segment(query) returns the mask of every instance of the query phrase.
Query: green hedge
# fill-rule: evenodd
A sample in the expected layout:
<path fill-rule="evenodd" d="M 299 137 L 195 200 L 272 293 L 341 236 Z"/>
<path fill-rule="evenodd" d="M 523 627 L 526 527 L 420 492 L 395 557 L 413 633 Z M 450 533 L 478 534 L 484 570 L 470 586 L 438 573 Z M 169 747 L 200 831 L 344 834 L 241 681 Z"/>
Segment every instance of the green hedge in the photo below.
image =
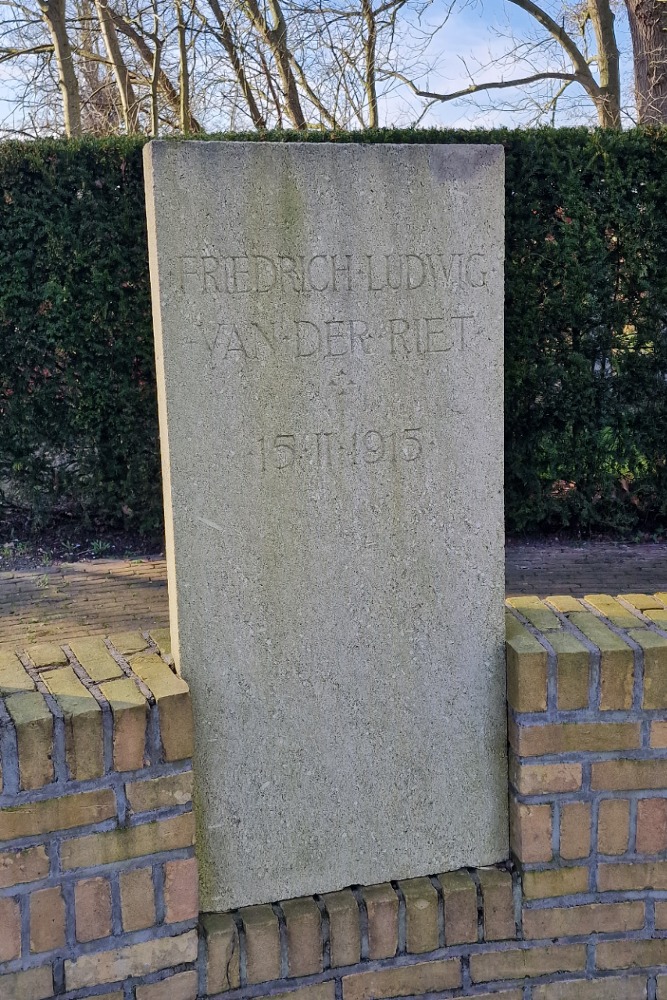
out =
<path fill-rule="evenodd" d="M 627 131 L 547 130 L 485 132 L 394 131 L 308 136 L 308 141 L 401 142 L 502 142 L 507 153 L 506 372 L 506 502 L 508 531 L 662 531 L 667 524 L 667 130 Z M 76 142 L 4 143 L 0 149 L 0 514 L 8 525 L 34 529 L 50 527 L 65 518 L 102 530 L 159 531 L 162 518 L 140 139 Z M 281 134 L 220 137 L 303 142 L 301 135 Z"/>

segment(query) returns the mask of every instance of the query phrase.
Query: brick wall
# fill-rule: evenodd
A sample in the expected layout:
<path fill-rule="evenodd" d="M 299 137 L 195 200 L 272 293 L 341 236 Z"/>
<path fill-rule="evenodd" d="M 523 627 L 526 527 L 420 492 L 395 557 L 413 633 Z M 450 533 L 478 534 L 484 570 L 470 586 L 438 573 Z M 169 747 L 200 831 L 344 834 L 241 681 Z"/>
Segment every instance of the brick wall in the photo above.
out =
<path fill-rule="evenodd" d="M 70 646 L 37 645 L 20 654 L 0 653 L 0 741 L 2 781 L 0 800 L 0 1000 L 40 1000 L 54 996 L 126 998 L 125 983 L 136 987 L 136 1000 L 161 1000 L 160 977 L 164 969 L 192 968 L 198 952 L 196 871 L 191 793 L 192 720 L 188 687 L 170 670 L 166 634 L 155 633 L 151 639 L 135 634 L 72 641 Z"/>
<path fill-rule="evenodd" d="M 230 1000 L 294 994 L 294 1000 L 362 1000 L 425 995 L 534 1000 L 667 1000 L 667 595 L 547 599 L 519 598 L 508 601 L 507 642 L 512 860 L 495 868 L 426 875 L 422 878 L 255 906 L 227 914 L 197 915 L 190 771 L 192 733 L 189 696 L 185 684 L 172 672 L 166 633 L 127 634 L 0 654 L 0 746 L 2 770 L 0 805 L 0 999 L 14 1000 L 102 997 L 106 1000 L 187 1000 L 218 995 Z"/>

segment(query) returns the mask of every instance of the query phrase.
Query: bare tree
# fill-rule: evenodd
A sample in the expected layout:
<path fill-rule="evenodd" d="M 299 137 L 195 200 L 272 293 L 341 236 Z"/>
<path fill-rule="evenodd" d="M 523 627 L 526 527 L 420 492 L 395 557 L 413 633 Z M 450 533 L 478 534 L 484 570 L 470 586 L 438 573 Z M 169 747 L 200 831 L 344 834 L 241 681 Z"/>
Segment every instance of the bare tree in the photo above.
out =
<path fill-rule="evenodd" d="M 560 56 L 561 65 L 553 68 L 536 68 L 534 72 L 519 76 L 504 76 L 500 79 L 479 81 L 472 79 L 468 86 L 448 93 L 436 92 L 420 88 L 415 81 L 400 73 L 396 75 L 418 96 L 432 102 L 449 102 L 483 92 L 529 87 L 547 81 L 555 81 L 561 85 L 558 96 L 570 85 L 575 83 L 581 86 L 594 105 L 600 125 L 605 127 L 621 125 L 621 89 L 618 48 L 614 27 L 614 16 L 609 0 L 588 0 L 586 7 L 575 18 L 580 37 L 578 42 L 573 31 L 566 29 L 564 19 L 559 21 L 543 7 L 531 0 L 508 0 L 514 5 L 529 14 L 547 34 L 546 38 L 556 45 L 556 51 Z M 585 30 L 588 22 L 592 24 L 597 45 L 596 56 L 587 55 Z M 538 42 L 537 50 L 542 58 L 548 50 L 548 45 Z"/>
<path fill-rule="evenodd" d="M 10 66 L 15 103 L 5 133 L 80 135 L 82 131 L 163 134 L 246 128 L 292 127 L 297 129 L 375 127 L 386 121 L 416 123 L 446 104 L 487 101 L 496 112 L 513 102 L 526 121 L 555 121 L 557 109 L 585 104 L 603 126 L 619 126 L 623 112 L 619 50 L 612 4 L 621 0 L 506 0 L 508 10 L 521 10 L 534 26 L 522 36 L 498 34 L 506 44 L 504 56 L 495 48 L 488 60 L 462 60 L 468 80 L 447 89 L 432 82 L 441 69 L 450 16 L 474 4 L 483 12 L 483 0 L 445 0 L 444 7 L 431 0 L 0 0 L 10 15 L 0 29 L 0 60 Z M 636 13 L 634 24 L 639 119 L 643 121 L 664 121 L 667 103 L 664 16 L 667 0 L 624 0 Z M 451 74 L 452 56 L 447 56 L 447 72 Z"/>

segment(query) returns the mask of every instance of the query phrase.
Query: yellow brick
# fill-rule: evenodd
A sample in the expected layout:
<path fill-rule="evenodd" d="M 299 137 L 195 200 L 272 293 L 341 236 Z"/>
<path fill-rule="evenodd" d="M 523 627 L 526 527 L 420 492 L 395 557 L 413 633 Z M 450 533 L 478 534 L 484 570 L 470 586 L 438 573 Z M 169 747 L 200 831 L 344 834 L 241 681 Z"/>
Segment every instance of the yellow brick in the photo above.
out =
<path fill-rule="evenodd" d="M 54 643 L 39 643 L 39 644 L 28 646 L 26 652 L 34 665 L 38 669 L 49 667 L 66 666 L 68 662 L 67 656 L 59 646 Z"/>
<path fill-rule="evenodd" d="M 546 939 L 579 936 L 586 936 L 597 933 L 622 933 L 643 928 L 645 917 L 644 903 L 640 901 L 607 904 L 599 903 L 542 909 L 524 909 L 523 916 L 524 935 L 526 939 Z"/>
<path fill-rule="evenodd" d="M 492 993 L 475 994 L 475 1000 L 523 1000 L 524 994 L 522 990 L 514 989 L 506 991 L 508 990 L 495 991 Z"/>
<path fill-rule="evenodd" d="M 644 968 L 663 965 L 667 964 L 667 939 L 660 940 L 624 940 L 598 943 L 596 947 L 596 967 L 605 970 L 613 970 L 629 968 Z"/>
<path fill-rule="evenodd" d="M 644 625 L 640 619 L 623 606 L 614 598 L 608 595 L 600 594 L 591 594 L 585 596 L 584 600 L 598 611 L 616 626 L 622 628 L 631 628 Z"/>
<path fill-rule="evenodd" d="M 582 787 L 582 764 L 573 763 L 537 764 L 523 764 L 512 754 L 510 758 L 510 782 L 520 795 L 534 795 L 575 791 Z"/>
<path fill-rule="evenodd" d="M 534 986 L 532 993 L 533 1000 L 646 1000 L 646 983 L 644 978 L 635 976 L 631 978 L 606 978 L 594 980 L 585 980 L 581 979 L 566 981 L 539 986 Z"/>
<path fill-rule="evenodd" d="M 53 759 L 53 719 L 43 696 L 36 691 L 13 694 L 7 697 L 5 703 L 16 729 L 19 759 L 20 786 L 24 790 L 39 788 L 52 781 L 54 776 Z"/>
<path fill-rule="evenodd" d="M 587 802 L 566 803 L 561 806 L 560 821 L 560 856 L 567 860 L 573 860 L 588 857 L 591 850 L 591 805 Z"/>
<path fill-rule="evenodd" d="M 506 600 L 506 604 L 514 608 L 536 628 L 541 631 L 557 630 L 562 628 L 561 621 L 548 607 L 543 601 L 536 597 L 511 597 Z"/>
<path fill-rule="evenodd" d="M 583 611 L 584 607 L 578 600 L 568 595 L 556 595 L 545 598 L 547 604 L 552 606 L 556 610 L 562 613 L 567 613 Z"/>
<path fill-rule="evenodd" d="M 505 602 L 508 606 L 516 608 L 522 611 L 527 608 L 543 608 L 543 600 L 536 595 L 521 595 L 523 596 L 508 597 Z"/>
<path fill-rule="evenodd" d="M 665 623 L 667 623 L 667 608 L 663 608 L 644 612 L 645 616 L 655 623 L 664 628 Z"/>
<path fill-rule="evenodd" d="M 157 654 L 136 656 L 132 658 L 131 665 L 136 674 L 143 680 L 155 698 L 158 706 L 161 738 L 166 760 L 171 761 L 185 759 L 191 757 L 193 752 L 193 725 L 191 701 L 188 686 L 181 678 L 176 676 Z"/>
<path fill-rule="evenodd" d="M 521 636 L 525 634 L 530 634 L 514 615 L 507 611 L 505 613 L 505 636 L 507 640 L 509 640 L 517 636 Z"/>
<path fill-rule="evenodd" d="M 552 946 L 523 949 L 512 949 L 504 951 L 473 955 L 470 960 L 471 979 L 475 983 L 491 982 L 495 980 L 529 978 L 561 972 L 573 972 L 585 969 L 586 957 L 586 947 L 582 944 L 568 946 Z"/>
<path fill-rule="evenodd" d="M 419 963 L 405 967 L 357 973 L 343 977 L 343 1000 L 383 1000 L 381 998 L 421 995 L 427 993 L 435 993 L 457 988 L 461 982 L 461 973 L 460 962 L 457 958 L 430 962 Z"/>
<path fill-rule="evenodd" d="M 206 963 L 207 972 L 206 991 L 209 995 L 238 988 L 240 983 L 239 948 L 238 932 L 234 919 L 228 914 L 208 914 L 203 917 L 203 926 L 206 943 Z"/>
<path fill-rule="evenodd" d="M 398 948 L 398 898 L 391 885 L 385 883 L 363 887 L 362 894 L 367 911 L 368 923 L 369 957 L 373 959 L 388 958 L 394 957 Z"/>
<path fill-rule="evenodd" d="M 634 656 L 632 648 L 597 617 L 590 612 L 569 615 L 570 620 L 600 651 L 600 679 L 601 695 L 600 706 L 603 711 L 629 709 L 632 705 L 634 677 Z"/>
<path fill-rule="evenodd" d="M 403 893 L 406 906 L 406 937 L 407 953 L 412 954 L 420 954 L 436 950 L 439 942 L 438 919 L 438 893 L 428 878 L 416 878 L 409 880 L 401 881 L 399 885 Z"/>
<path fill-rule="evenodd" d="M 658 891 L 667 891 L 667 862 L 651 862 L 641 863 L 635 862 L 626 864 L 620 863 L 601 863 L 598 867 L 598 887 L 600 891 L 616 891 L 620 892 L 649 890 Z"/>
<path fill-rule="evenodd" d="M 192 846 L 194 842 L 194 816 L 189 812 L 173 818 L 144 824 L 134 827 L 93 834 L 78 838 L 64 841 L 61 848 L 62 869 L 68 870 L 112 863 L 119 861 Z"/>
<path fill-rule="evenodd" d="M 0 842 L 27 836 L 33 836 L 58 830 L 65 830 L 86 825 L 99 823 L 114 816 L 116 811 L 115 793 L 109 789 L 98 789 L 17 806 L 0 809 Z M 63 848 L 72 841 L 64 841 Z"/>
<path fill-rule="evenodd" d="M 102 638 L 83 638 L 71 641 L 69 645 L 77 660 L 84 668 L 91 680 L 98 684 L 116 678 L 123 677 L 123 672 L 110 653 Z"/>
<path fill-rule="evenodd" d="M 512 879 L 510 873 L 492 868 L 479 868 L 478 872 L 483 904 L 483 915 L 484 937 L 486 941 L 492 941 L 515 938 L 516 933 L 514 910 Z"/>
<path fill-rule="evenodd" d="M 640 645 L 644 653 L 644 678 L 643 707 L 647 709 L 659 709 L 667 707 L 667 639 L 647 630 L 631 630 L 628 634 Z"/>
<path fill-rule="evenodd" d="M 285 920 L 287 941 L 288 976 L 298 976 L 314 974 L 322 971 L 322 959 L 321 914 L 316 902 L 309 897 L 282 902 L 281 906 Z"/>
<path fill-rule="evenodd" d="M 280 933 L 278 919 L 272 908 L 266 904 L 244 908 L 239 911 L 245 932 L 246 944 L 246 975 L 249 984 L 267 982 L 280 978 L 281 971 L 280 952 Z"/>
<path fill-rule="evenodd" d="M 360 920 L 358 904 L 350 889 L 337 892 L 326 894 L 323 898 L 329 919 L 330 957 L 332 968 L 356 964 L 360 959 Z"/>
<path fill-rule="evenodd" d="M 148 648 L 149 644 L 140 632 L 136 631 L 116 633 L 109 636 L 111 643 L 116 650 L 124 657 L 132 656 Z"/>
<path fill-rule="evenodd" d="M 549 640 L 556 654 L 557 660 L 557 701 L 558 709 L 563 711 L 582 709 L 588 707 L 589 695 L 589 675 L 590 655 L 588 649 L 570 633 L 565 632 L 549 635 Z"/>
<path fill-rule="evenodd" d="M 151 639 L 156 645 L 162 654 L 170 656 L 172 652 L 172 648 L 170 631 L 168 628 L 151 630 L 149 634 Z"/>
<path fill-rule="evenodd" d="M 12 851 L 0 853 L 0 888 L 5 888 L 15 885 L 45 878 L 49 872 L 49 861 L 44 847 L 40 845 L 26 848 L 18 851 Z"/>
<path fill-rule="evenodd" d="M 155 983 L 136 987 L 136 1000 L 197 1000 L 198 993 L 197 988 L 197 973 L 194 969 L 171 976 Z"/>
<path fill-rule="evenodd" d="M 622 855 L 628 850 L 629 840 L 630 801 L 626 799 L 605 799 L 600 802 L 598 816 L 598 853 L 605 855 Z"/>
<path fill-rule="evenodd" d="M 42 673 L 42 678 L 49 691 L 53 694 L 64 716 L 66 740 L 66 758 L 71 780 L 78 781 L 101 776 L 104 770 L 103 755 L 102 712 L 94 697 L 83 685 L 70 666 Z"/>
<path fill-rule="evenodd" d="M 100 685 L 101 692 L 110 704 L 113 718 L 113 764 L 116 771 L 140 769 L 144 764 L 147 712 L 147 703 L 134 680 L 127 678 Z"/>
<path fill-rule="evenodd" d="M 510 842 L 512 853 L 521 864 L 552 861 L 552 808 L 550 804 L 526 805 L 513 800 L 510 804 Z"/>
<path fill-rule="evenodd" d="M 447 947 L 464 943 L 476 943 L 478 938 L 477 903 L 476 886 L 467 872 L 460 871 L 439 875 L 439 881 L 443 892 L 445 931 L 445 942 Z"/>
<path fill-rule="evenodd" d="M 634 749 L 639 749 L 641 745 L 641 727 L 639 723 L 557 723 L 553 724 L 528 726 L 520 725 L 510 729 L 510 743 L 518 755 L 523 757 L 540 756 L 551 754 L 561 754 L 575 751 L 590 752 L 601 752 Z"/>
<path fill-rule="evenodd" d="M 667 759 L 635 760 L 611 760 L 592 764 L 591 785 L 594 790 L 655 790 L 667 787 Z"/>
<path fill-rule="evenodd" d="M 50 964 L 20 972 L 0 975 L 0 997 L 7 1000 L 46 1000 L 54 996 L 52 968 Z"/>
<path fill-rule="evenodd" d="M 83 955 L 76 960 L 65 960 L 65 978 L 67 990 L 76 990 L 122 980 L 135 976 L 142 976 L 183 963 L 194 962 L 197 956 L 197 932 L 193 930 L 179 936 L 156 939 L 111 950 Z"/>
<path fill-rule="evenodd" d="M 35 691 L 35 685 L 16 654 L 12 652 L 0 652 L 0 698 L 20 692 Z"/>
<path fill-rule="evenodd" d="M 623 600 L 630 604 L 640 612 L 656 609 L 664 609 L 663 603 L 654 596 L 645 594 L 630 593 L 619 595 Z"/>
<path fill-rule="evenodd" d="M 584 867 L 571 867 L 567 868 L 540 871 L 528 871 L 523 873 L 523 890 L 525 898 L 529 899 L 550 898 L 585 892 L 588 890 L 588 869 Z"/>
<path fill-rule="evenodd" d="M 156 922 L 153 876 L 151 867 L 138 867 L 121 873 L 119 878 L 120 886 L 122 924 L 124 931 L 132 931 L 144 929 L 153 926 Z"/>
<path fill-rule="evenodd" d="M 282 993 L 266 995 L 262 995 L 256 1000 L 335 1000 L 335 981 L 331 980 L 314 985 L 308 986 L 302 986 L 296 989 Z"/>
<path fill-rule="evenodd" d="M 192 771 L 187 771 L 180 774 L 165 776 L 126 784 L 126 791 L 131 810 L 136 813 L 152 811 L 157 809 L 184 805 L 191 801 L 192 797 L 193 777 Z"/>
<path fill-rule="evenodd" d="M 535 638 L 526 629 L 522 634 L 518 634 L 506 641 L 507 681 L 507 696 L 509 704 L 518 712 L 537 712 L 546 710 L 547 700 L 547 652 Z"/>

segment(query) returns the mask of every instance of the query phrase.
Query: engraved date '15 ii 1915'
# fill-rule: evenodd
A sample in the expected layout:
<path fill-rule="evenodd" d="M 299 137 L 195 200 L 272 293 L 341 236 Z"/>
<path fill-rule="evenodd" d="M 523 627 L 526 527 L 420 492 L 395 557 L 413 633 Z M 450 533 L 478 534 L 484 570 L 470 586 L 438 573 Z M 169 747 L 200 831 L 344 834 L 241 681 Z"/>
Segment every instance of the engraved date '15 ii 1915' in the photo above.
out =
<path fill-rule="evenodd" d="M 346 466 L 373 466 L 383 464 L 399 464 L 415 462 L 422 458 L 424 449 L 422 427 L 409 427 L 396 430 L 379 429 L 356 430 L 349 434 L 332 431 L 321 431 L 310 433 L 281 433 L 264 435 L 258 439 L 258 453 L 261 472 L 281 471 L 298 468 L 307 469 L 325 469 Z"/>

